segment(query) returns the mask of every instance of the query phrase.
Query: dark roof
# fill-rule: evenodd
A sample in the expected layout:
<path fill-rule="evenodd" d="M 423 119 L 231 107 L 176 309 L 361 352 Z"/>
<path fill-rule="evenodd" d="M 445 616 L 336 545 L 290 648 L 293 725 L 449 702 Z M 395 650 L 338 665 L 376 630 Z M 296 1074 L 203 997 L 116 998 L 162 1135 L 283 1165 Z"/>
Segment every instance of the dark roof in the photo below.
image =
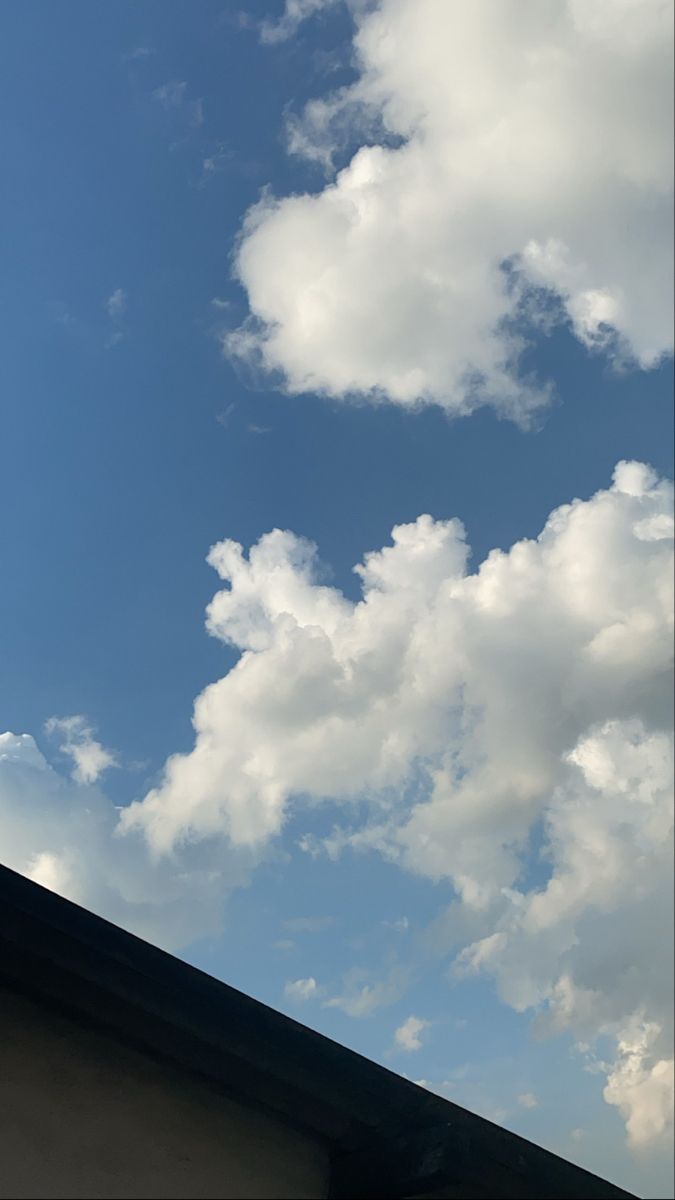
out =
<path fill-rule="evenodd" d="M 332 1197 L 415 1196 L 578 1198 L 626 1197 L 630 1194 L 515 1135 L 410 1082 L 7 869 L 0 866 L 0 982 L 53 1005 L 84 1023 L 101 1028 L 125 1043 L 196 1074 L 220 1092 L 279 1115 L 284 1120 L 326 1142 L 333 1165 Z"/>

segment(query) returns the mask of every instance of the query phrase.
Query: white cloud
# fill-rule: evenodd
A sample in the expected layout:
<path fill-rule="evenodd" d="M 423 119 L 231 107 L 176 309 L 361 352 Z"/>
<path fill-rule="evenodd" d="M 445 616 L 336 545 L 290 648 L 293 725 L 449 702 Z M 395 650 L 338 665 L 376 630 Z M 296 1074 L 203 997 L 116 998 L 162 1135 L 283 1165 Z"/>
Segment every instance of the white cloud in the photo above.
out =
<path fill-rule="evenodd" d="M 287 998 L 297 1001 L 304 1002 L 317 997 L 321 993 L 321 989 L 313 977 L 299 979 L 294 981 L 288 981 L 285 985 L 284 992 Z"/>
<path fill-rule="evenodd" d="M 429 1026 L 429 1021 L 411 1015 L 395 1030 L 394 1037 L 395 1044 L 398 1048 L 407 1052 L 415 1051 L 420 1049 L 422 1045 L 421 1035 Z"/>
<path fill-rule="evenodd" d="M 105 307 L 109 317 L 113 320 L 119 319 L 125 315 L 127 304 L 127 294 L 123 288 L 117 288 L 110 294 L 105 303 Z"/>
<path fill-rule="evenodd" d="M 335 924 L 335 917 L 331 916 L 306 916 L 302 917 L 289 918 L 283 922 L 285 928 L 290 931 L 296 933 L 306 933 L 313 934 L 323 932 Z"/>
<path fill-rule="evenodd" d="M 117 345 L 125 337 L 125 319 L 128 301 L 127 292 L 121 288 L 116 288 L 108 297 L 104 303 L 104 307 L 110 322 L 110 330 L 105 345 L 109 349 Z"/>
<path fill-rule="evenodd" d="M 166 83 L 156 88 L 152 93 L 152 99 L 154 100 L 167 110 L 180 108 L 185 101 L 187 89 L 187 85 L 186 81 L 177 81 L 173 80 Z"/>
<path fill-rule="evenodd" d="M 380 923 L 384 926 L 398 933 L 406 933 L 410 927 L 410 920 L 405 916 L 391 921 L 389 920 L 385 920 Z"/>
<path fill-rule="evenodd" d="M 373 850 L 425 876 L 451 882 L 458 899 L 432 933 L 443 947 L 456 943 L 456 972 L 490 971 L 504 1000 L 520 1011 L 533 1009 L 543 1030 L 565 1030 L 591 1045 L 599 1033 L 614 1039 L 617 1054 L 604 1066 L 606 1099 L 624 1115 L 634 1145 L 666 1134 L 672 1050 L 671 970 L 666 932 L 672 917 L 672 774 L 671 705 L 672 549 L 668 541 L 671 489 L 642 464 L 622 463 L 609 489 L 555 510 L 538 539 L 494 552 L 469 575 L 462 525 L 424 518 L 394 531 L 392 544 L 367 556 L 358 569 L 365 595 L 357 604 L 319 582 L 313 548 L 288 532 L 266 535 L 248 554 L 231 541 L 214 546 L 209 559 L 226 584 L 209 606 L 208 629 L 243 652 L 234 670 L 204 691 L 195 704 L 195 749 L 169 759 L 158 786 L 120 816 L 127 837 L 114 836 L 116 811 L 97 786 L 65 780 L 50 767 L 30 737 L 0 736 L 0 838 L 5 862 L 135 931 L 174 947 L 218 925 L 223 898 L 245 879 L 291 812 L 329 800 L 334 804 L 330 853 Z M 410 974 L 398 966 L 382 977 L 356 968 L 323 1003 L 359 1018 L 401 998 Z M 82 717 L 53 720 L 81 780 L 100 774 L 106 753 Z M 544 846 L 536 882 L 527 883 L 532 836 Z"/>
<path fill-rule="evenodd" d="M 518 1096 L 518 1104 L 525 1109 L 532 1109 L 539 1106 L 539 1101 L 536 1095 L 531 1092 L 527 1092 Z"/>
<path fill-rule="evenodd" d="M 658 1137 L 672 1141 L 673 1113 L 673 1100 L 675 1083 L 673 1058 L 660 1057 L 654 1051 L 654 1043 L 659 1042 L 662 1031 L 660 1026 L 634 1020 L 619 1039 L 617 1060 L 609 1074 L 604 1096 L 607 1102 L 618 1107 L 626 1121 L 629 1143 L 638 1148 L 650 1144 Z"/>
<path fill-rule="evenodd" d="M 38 749 L 33 738 L 28 734 L 16 735 L 10 732 L 0 733 L 0 768 L 6 769 L 10 765 L 19 763 L 34 771 L 49 771 L 48 764 Z"/>
<path fill-rule="evenodd" d="M 42 886 L 61 895 L 73 897 L 77 890 L 77 883 L 73 876 L 66 859 L 48 851 L 42 851 L 26 861 L 25 873 L 28 878 Z"/>
<path fill-rule="evenodd" d="M 254 861 L 219 842 L 188 848 L 162 862 L 151 857 L 141 839 L 115 837 L 118 812 L 97 786 L 75 782 L 60 775 L 47 763 L 31 736 L 0 733 L 0 843 L 4 864 L 158 945 L 174 950 L 220 929 L 224 900 L 233 888 L 245 884 Z"/>
<path fill-rule="evenodd" d="M 667 1139 L 672 1129 L 673 1110 L 672 951 L 672 736 L 664 729 L 648 733 L 640 719 L 607 722 L 590 730 L 566 757 L 571 771 L 555 792 L 545 815 L 551 874 L 545 887 L 508 893 L 495 932 L 461 951 L 458 960 L 459 969 L 494 971 L 502 998 L 520 1011 L 545 1005 L 540 1021 L 541 1029 L 570 1030 L 587 1039 L 601 1032 L 615 1038 L 617 1050 L 614 1063 L 596 1065 L 608 1074 L 604 1097 L 625 1116 L 630 1143 L 636 1146 Z"/>
<path fill-rule="evenodd" d="M 382 979 L 373 978 L 370 972 L 362 968 L 353 968 L 346 973 L 343 979 L 342 990 L 339 995 L 327 999 L 324 1003 L 324 1007 L 341 1009 L 349 1017 L 358 1018 L 370 1016 L 379 1009 L 395 1003 L 401 996 L 408 982 L 408 972 L 402 967 L 392 967 Z"/>
<path fill-rule="evenodd" d="M 357 394 L 407 405 L 432 401 L 459 415 L 490 402 L 502 413 L 524 421 L 547 396 L 518 370 L 522 341 L 509 324 L 525 294 L 501 268 L 514 262 L 529 285 L 553 290 L 578 339 L 649 367 L 672 350 L 672 151 L 671 108 L 672 5 L 666 0 L 477 0 L 457 5 L 443 0 L 380 0 L 377 4 L 352 5 L 357 28 L 353 46 L 360 74 L 354 85 L 313 101 L 290 125 L 290 149 L 327 165 L 332 177 L 321 191 L 276 198 L 267 192 L 245 219 L 236 257 L 236 272 L 248 295 L 251 318 L 225 340 L 228 352 L 279 376 L 290 392 L 313 392 L 344 398 Z M 268 40 L 287 36 L 317 3 L 292 3 Z M 533 320 L 553 320 L 551 302 L 538 293 L 526 302 Z M 356 141 L 362 146 L 336 175 L 330 164 Z"/>
<path fill-rule="evenodd" d="M 83 715 L 74 715 L 65 718 L 51 717 L 45 724 L 46 732 L 51 735 L 57 735 L 63 738 L 60 747 L 61 751 L 72 759 L 74 765 L 72 776 L 78 783 L 93 784 L 105 770 L 117 765 L 115 755 L 95 739 L 93 730 Z"/>
<path fill-rule="evenodd" d="M 139 45 L 122 56 L 125 61 L 136 61 L 146 59 L 153 56 L 156 52 L 156 51 L 153 47 L 144 45 Z"/>
<path fill-rule="evenodd" d="M 638 1019 L 659 1030 L 641 1056 L 645 1073 L 672 1056 L 669 967 L 661 945 L 669 919 L 671 809 L 664 800 L 671 779 L 672 547 L 668 538 L 673 489 L 642 464 L 620 463 L 611 488 L 553 511 L 539 537 L 490 554 L 475 572 L 467 575 L 465 534 L 458 520 L 435 522 L 427 516 L 393 531 L 392 544 L 368 555 L 358 569 L 364 598 L 356 604 L 320 582 L 314 547 L 286 531 L 267 534 L 246 555 L 235 542 L 219 542 L 208 558 L 226 584 L 207 609 L 209 632 L 242 651 L 236 667 L 197 697 L 194 750 L 168 759 L 160 785 L 122 814 L 122 829 L 142 831 L 156 854 L 225 835 L 232 845 L 260 850 L 278 835 L 290 813 L 330 799 L 336 824 L 326 848 L 334 858 L 347 849 L 377 852 L 422 875 L 451 882 L 457 894 L 458 971 L 493 971 L 503 999 L 518 1009 L 543 1010 L 549 1029 L 567 1029 L 590 1041 L 601 1031 L 616 1038 L 618 1068 L 625 1057 L 617 1048 Z M 400 992 L 400 983 L 356 975 L 327 1003 L 358 1016 Z M 532 837 L 543 840 L 539 885 L 523 883 Z M 636 1100 L 658 1093 L 659 1067 L 654 1087 L 633 1087 Z M 304 838 L 306 848 L 321 854 L 322 840 Z M 617 1105 L 622 1076 L 606 1095 Z"/>
<path fill-rule="evenodd" d="M 216 175 L 223 170 L 233 156 L 231 151 L 225 148 L 226 147 L 220 142 L 213 150 L 202 159 L 202 168 L 199 182 L 199 186 L 203 187 Z M 220 302 L 215 298 L 211 303 L 217 308 L 223 306 L 228 308 L 228 302 Z"/>
<path fill-rule="evenodd" d="M 186 81 L 171 80 L 156 88 L 152 93 L 152 100 L 159 104 L 165 111 L 181 117 L 189 127 L 198 128 L 203 124 L 204 116 L 202 98 L 188 99 L 188 86 Z"/>
<path fill-rule="evenodd" d="M 260 38 L 263 43 L 272 44 L 283 42 L 294 36 L 302 23 L 322 10 L 335 6 L 338 0 L 286 0 L 284 10 L 280 18 L 276 21 L 264 20 L 260 27 Z"/>

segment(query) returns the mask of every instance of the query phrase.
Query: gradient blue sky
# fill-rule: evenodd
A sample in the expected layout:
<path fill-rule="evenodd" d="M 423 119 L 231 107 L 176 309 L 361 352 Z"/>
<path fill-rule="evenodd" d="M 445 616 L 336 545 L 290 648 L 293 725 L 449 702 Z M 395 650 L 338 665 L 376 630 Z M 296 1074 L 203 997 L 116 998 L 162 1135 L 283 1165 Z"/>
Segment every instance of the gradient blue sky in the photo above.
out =
<path fill-rule="evenodd" d="M 236 662 L 236 654 L 205 634 L 203 614 L 217 581 L 204 555 L 223 536 L 248 546 L 273 527 L 288 528 L 315 541 L 336 585 L 354 599 L 360 591 L 351 567 L 369 550 L 386 544 L 391 528 L 424 512 L 464 520 L 476 565 L 488 551 L 537 534 L 553 507 L 607 486 L 617 460 L 640 459 L 673 476 L 672 362 L 648 371 L 614 369 L 603 354 L 588 352 L 565 327 L 537 337 L 527 365 L 554 384 L 556 398 L 536 429 L 526 432 L 486 408 L 467 419 L 451 420 L 437 407 L 410 414 L 396 407 L 285 395 L 235 369 L 223 354 L 217 334 L 245 317 L 247 297 L 231 276 L 231 254 L 243 215 L 267 183 L 279 194 L 324 186 L 319 170 L 287 155 L 282 134 L 284 111 L 351 81 L 351 20 L 340 5 L 275 46 L 260 44 L 256 22 L 282 11 L 272 0 L 243 4 L 246 20 L 221 0 L 119 0 L 109 3 L 28 1 L 2 6 L 0 50 L 3 270 L 3 414 L 0 423 L 0 501 L 3 577 L 0 593 L 0 729 L 31 732 L 57 770 L 68 770 L 42 729 L 53 714 L 85 713 L 123 765 L 106 777 L 106 794 L 120 806 L 144 795 L 168 755 L 191 747 L 193 697 Z M 667 1196 L 663 1160 L 637 1158 L 625 1148 L 620 1116 L 602 1101 L 602 1078 L 587 1070 L 568 1038 L 535 1039 L 530 1019 L 499 1002 L 489 979 L 453 984 L 445 958 L 424 932 L 453 894 L 451 886 L 406 873 L 373 854 L 327 863 L 297 850 L 300 832 L 328 830 L 332 815 L 319 810 L 290 825 L 274 854 L 227 903 L 223 934 L 184 948 L 187 959 L 412 1078 L 452 1082 L 448 1095 L 644 1194 Z M 353 968 L 392 980 L 392 1001 L 369 1017 L 353 1018 L 339 1008 L 301 1007 L 283 995 L 287 980 L 313 977 L 329 986 Z M 393 1030 L 412 1012 L 430 1022 L 433 1033 L 414 1056 L 392 1049 Z M 164 104 L 152 92 L 174 81 L 186 82 L 179 102 Z M 118 288 L 126 293 L 125 311 L 111 317 L 106 304 Z M 312 930 L 285 925 L 298 917 L 327 918 Z"/>

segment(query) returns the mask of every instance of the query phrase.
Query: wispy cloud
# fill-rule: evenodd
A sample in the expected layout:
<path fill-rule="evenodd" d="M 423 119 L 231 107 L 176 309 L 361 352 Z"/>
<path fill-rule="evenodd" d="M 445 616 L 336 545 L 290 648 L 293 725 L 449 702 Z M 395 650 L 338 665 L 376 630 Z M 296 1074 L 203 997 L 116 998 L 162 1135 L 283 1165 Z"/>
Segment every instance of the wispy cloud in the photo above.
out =
<path fill-rule="evenodd" d="M 57 301 L 50 305 L 49 312 L 51 320 L 62 328 L 74 334 L 81 334 L 83 330 L 82 323 L 63 301 Z"/>
<path fill-rule="evenodd" d="M 179 114 L 191 126 L 196 128 L 202 126 L 204 118 L 203 103 L 202 98 L 188 99 L 188 86 L 186 81 L 170 80 L 154 89 L 152 93 L 152 99 L 168 113 Z"/>
<path fill-rule="evenodd" d="M 330 1008 L 338 1008 L 349 1016 L 357 1018 L 369 1016 L 379 1009 L 396 1002 L 402 994 L 409 979 L 409 972 L 401 968 L 393 968 L 384 979 L 376 980 L 369 979 L 369 973 L 358 967 L 347 972 L 343 980 L 343 987 L 341 993 L 326 1000 L 324 1006 Z"/>
<path fill-rule="evenodd" d="M 123 60 L 128 62 L 146 59 L 156 54 L 155 48 L 147 45 L 138 45 L 123 55 Z"/>
<path fill-rule="evenodd" d="M 152 93 L 152 99 L 158 103 L 167 110 L 179 108 L 184 103 L 187 86 L 186 81 L 169 81 L 164 84 L 156 88 Z"/>
<path fill-rule="evenodd" d="M 223 904 L 234 888 L 245 885 L 254 861 L 247 853 L 234 852 L 220 839 L 207 848 L 187 847 L 162 861 L 148 854 L 138 839 L 121 839 L 114 834 L 119 812 L 99 779 L 93 786 L 85 780 L 102 769 L 80 757 L 78 778 L 70 778 L 53 767 L 38 749 L 32 736 L 0 732 L 0 843 L 3 863 L 151 942 L 174 950 L 220 930 Z M 78 726 L 84 717 L 56 717 L 50 722 L 54 735 L 77 751 Z"/>
<path fill-rule="evenodd" d="M 118 765 L 115 754 L 104 747 L 94 736 L 94 731 L 83 715 L 74 715 L 66 717 L 50 717 L 45 724 L 45 730 L 49 736 L 58 736 L 62 739 L 59 747 L 62 752 L 73 760 L 72 778 L 78 783 L 87 784 L 94 783 L 105 770 Z"/>
<path fill-rule="evenodd" d="M 233 402 L 229 404 L 222 410 L 217 413 L 215 419 L 222 427 L 227 427 L 230 421 L 230 419 L 237 405 Z"/>
<path fill-rule="evenodd" d="M 281 17 L 275 21 L 264 20 L 259 27 L 261 41 L 266 44 L 273 44 L 286 41 L 293 37 L 302 23 L 306 20 L 322 11 L 335 6 L 338 0 L 286 0 L 285 8 Z M 242 27 L 246 27 L 250 22 L 241 22 Z"/>
<path fill-rule="evenodd" d="M 295 933 L 319 933 L 336 924 L 335 916 L 301 916 L 288 919 L 283 922 L 284 928 Z"/>
<path fill-rule="evenodd" d="M 405 916 L 394 920 L 383 920 L 381 923 L 383 927 L 390 929 L 398 933 L 406 933 L 410 926 L 410 920 Z"/>
<path fill-rule="evenodd" d="M 104 308 L 110 321 L 110 329 L 105 348 L 111 348 L 120 342 L 125 334 L 125 319 L 128 301 L 128 296 L 124 288 L 118 287 L 108 296 L 104 303 Z"/>
<path fill-rule="evenodd" d="M 233 157 L 232 151 L 227 149 L 221 142 L 215 148 L 203 157 L 201 167 L 201 174 L 199 180 L 199 186 L 203 188 L 219 173 L 223 170 Z"/>
<path fill-rule="evenodd" d="M 121 288 L 116 288 L 107 299 L 105 303 L 106 310 L 111 319 L 118 319 L 124 315 L 127 305 L 127 293 Z"/>

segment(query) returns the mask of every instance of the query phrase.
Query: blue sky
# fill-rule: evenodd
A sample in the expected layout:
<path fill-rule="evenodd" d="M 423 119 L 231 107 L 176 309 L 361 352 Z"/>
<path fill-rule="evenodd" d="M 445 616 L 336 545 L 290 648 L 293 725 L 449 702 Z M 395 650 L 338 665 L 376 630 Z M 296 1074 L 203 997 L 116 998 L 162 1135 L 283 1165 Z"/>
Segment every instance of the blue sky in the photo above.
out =
<path fill-rule="evenodd" d="M 271 528 L 287 529 L 318 544 L 324 582 L 356 602 L 362 589 L 352 567 L 422 513 L 465 523 L 473 572 L 491 551 L 537 536 L 554 508 L 608 488 L 617 462 L 636 459 L 672 479 L 672 357 L 647 362 L 646 337 L 629 315 L 619 332 L 643 364 L 619 362 L 617 349 L 592 347 L 570 308 L 550 327 L 517 317 L 528 343 L 517 373 L 551 387 L 550 402 L 524 430 L 495 402 L 463 418 L 431 383 L 426 405 L 409 407 L 379 383 L 380 399 L 331 384 L 325 364 L 307 360 L 317 387 L 294 387 L 290 351 L 268 372 L 223 353 L 222 339 L 255 310 L 256 277 L 233 278 L 233 260 L 245 213 L 268 186 L 276 196 L 321 195 L 328 184 L 320 164 L 288 153 L 284 125 L 314 97 L 329 97 L 367 75 L 352 53 L 355 14 L 334 3 L 284 38 L 263 35 L 284 9 L 272 0 L 235 7 L 211 0 L 67 5 L 31 0 L 3 9 L 2 78 L 4 373 L 0 476 L 4 572 L 0 601 L 0 728 L 32 735 L 54 771 L 67 778 L 70 764 L 44 722 L 82 713 L 119 762 L 99 782 L 109 807 L 128 805 L 159 785 L 167 756 L 191 751 L 193 699 L 235 665 L 240 650 L 206 634 L 203 614 L 218 585 L 206 552 L 224 537 L 250 548 Z M 198 965 L 338 1039 L 644 1194 L 667 1196 L 667 1155 L 627 1148 L 620 1111 L 603 1101 L 602 1049 L 572 1026 L 555 1037 L 533 1037 L 531 1022 L 543 1005 L 514 1010 L 488 973 L 457 981 L 438 917 L 458 895 L 457 877 L 403 867 L 386 853 L 346 851 L 335 859 L 298 845 L 308 834 L 320 842 L 341 819 L 340 797 L 293 801 L 281 834 L 272 838 L 242 887 L 215 902 L 224 925 L 175 948 Z M 655 276 L 667 261 L 667 246 L 650 257 L 653 196 L 645 183 L 639 206 L 627 216 L 627 242 Z M 334 144 L 338 167 L 379 136 L 356 121 Z M 329 1000 L 377 983 L 384 998 L 362 1017 Z M 413 1013 L 425 1022 L 419 1050 L 394 1049 L 394 1030 Z M 544 887 L 551 871 L 547 858 L 523 858 L 529 888 Z M 348 804 L 350 830 L 362 819 L 374 784 L 364 778 L 361 798 Z M 290 981 L 314 979 L 317 996 L 303 1003 L 283 991 Z M 611 707 L 594 710 L 588 724 L 617 717 Z M 397 146 L 397 137 L 380 129 L 379 144 Z M 287 243 L 278 241 L 278 263 L 289 262 Z M 281 306 L 274 320 L 293 329 Z M 567 295 L 556 276 L 544 284 Z M 621 289 L 630 299 L 630 264 Z"/>

